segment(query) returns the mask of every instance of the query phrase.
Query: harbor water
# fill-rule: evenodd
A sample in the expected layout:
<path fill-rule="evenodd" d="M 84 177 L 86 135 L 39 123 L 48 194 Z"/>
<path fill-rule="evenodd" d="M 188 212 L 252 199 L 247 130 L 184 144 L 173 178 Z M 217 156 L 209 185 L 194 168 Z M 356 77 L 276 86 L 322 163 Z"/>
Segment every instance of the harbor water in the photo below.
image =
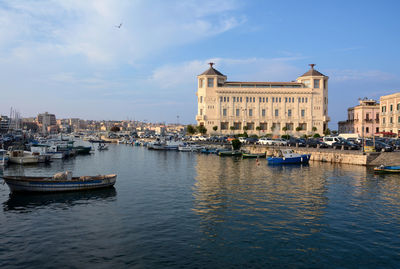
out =
<path fill-rule="evenodd" d="M 150 151 L 145 148 L 122 145 L 110 145 L 109 150 L 62 161 L 56 160 L 50 164 L 27 166 L 11 165 L 3 170 L 4 175 L 50 176 L 54 173 L 69 170 L 78 176 L 116 173 L 118 177 L 115 188 L 85 192 L 37 195 L 10 194 L 7 185 L 0 185 L 0 268 L 270 268 L 400 268 L 400 175 L 374 175 L 370 169 L 362 166 L 341 165 L 313 162 L 306 166 L 267 166 L 266 160 L 244 159 L 169 151 Z"/>

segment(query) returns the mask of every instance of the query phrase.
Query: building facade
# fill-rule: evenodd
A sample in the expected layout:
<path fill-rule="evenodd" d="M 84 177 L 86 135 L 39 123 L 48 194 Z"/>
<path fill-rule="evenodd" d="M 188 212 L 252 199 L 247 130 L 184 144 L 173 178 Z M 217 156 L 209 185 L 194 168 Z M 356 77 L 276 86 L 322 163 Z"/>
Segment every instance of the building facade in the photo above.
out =
<path fill-rule="evenodd" d="M 374 100 L 365 98 L 360 100 L 358 105 L 354 107 L 348 108 L 348 118 L 346 121 L 342 121 L 338 122 L 338 130 L 339 134 L 348 133 L 353 133 L 357 134 L 361 137 L 371 137 L 375 134 L 379 133 L 380 129 L 379 124 L 380 112 L 380 106 L 378 102 Z"/>
<path fill-rule="evenodd" d="M 380 97 L 380 112 L 381 114 L 380 129 L 383 134 L 387 134 L 400 135 L 400 93 L 396 93 Z"/>
<path fill-rule="evenodd" d="M 38 114 L 36 121 L 40 131 L 45 134 L 49 132 L 53 132 L 57 131 L 57 123 L 55 115 L 47 112 L 41 114 Z"/>
<path fill-rule="evenodd" d="M 239 82 L 227 81 L 227 77 L 214 68 L 210 62 L 210 68 L 198 76 L 198 89 L 196 94 L 198 99 L 198 109 L 196 118 L 198 125 L 202 125 L 207 128 L 207 133 L 213 133 L 230 134 L 241 133 L 245 130 L 250 134 L 264 135 L 269 134 L 279 135 L 288 134 L 300 135 L 317 133 L 321 134 L 326 130 L 329 119 L 328 114 L 328 77 L 314 69 L 314 64 L 310 64 L 310 70 L 292 82 Z"/>

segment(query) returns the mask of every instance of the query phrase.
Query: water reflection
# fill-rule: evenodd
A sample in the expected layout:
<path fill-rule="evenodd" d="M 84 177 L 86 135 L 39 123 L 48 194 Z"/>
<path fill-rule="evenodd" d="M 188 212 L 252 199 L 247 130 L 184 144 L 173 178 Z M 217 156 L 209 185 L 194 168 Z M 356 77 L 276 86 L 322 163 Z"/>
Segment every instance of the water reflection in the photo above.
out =
<path fill-rule="evenodd" d="M 213 237 L 218 235 L 214 228 L 221 222 L 231 229 L 251 232 L 255 229 L 262 231 L 270 231 L 282 229 L 282 227 L 289 228 L 289 232 L 297 232 L 305 235 L 317 232 L 321 224 L 318 220 L 324 215 L 327 202 L 326 193 L 326 181 L 327 175 L 320 170 L 307 166 L 267 166 L 265 160 L 260 160 L 259 166 L 255 160 L 244 160 L 229 158 L 217 159 L 213 156 L 198 156 L 196 168 L 197 174 L 194 193 L 195 201 L 194 211 L 202 218 L 202 226 L 207 237 Z"/>
<path fill-rule="evenodd" d="M 96 202 L 105 202 L 114 201 L 117 193 L 114 187 L 110 188 L 86 191 L 59 193 L 38 194 L 20 193 L 11 193 L 8 200 L 3 203 L 3 207 L 4 211 L 17 211 L 21 213 L 28 212 L 42 208 L 53 207 L 59 209 L 64 209 L 79 205 L 91 204 Z"/>

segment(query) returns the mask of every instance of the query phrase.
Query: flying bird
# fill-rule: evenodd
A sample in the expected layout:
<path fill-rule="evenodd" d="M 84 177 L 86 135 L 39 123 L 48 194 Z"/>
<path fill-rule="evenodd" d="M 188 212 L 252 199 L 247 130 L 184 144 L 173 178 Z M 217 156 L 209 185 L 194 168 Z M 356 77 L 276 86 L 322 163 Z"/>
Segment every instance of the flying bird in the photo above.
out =
<path fill-rule="evenodd" d="M 119 25 L 115 25 L 115 27 L 120 28 L 121 28 L 122 24 L 121 22 Z"/>

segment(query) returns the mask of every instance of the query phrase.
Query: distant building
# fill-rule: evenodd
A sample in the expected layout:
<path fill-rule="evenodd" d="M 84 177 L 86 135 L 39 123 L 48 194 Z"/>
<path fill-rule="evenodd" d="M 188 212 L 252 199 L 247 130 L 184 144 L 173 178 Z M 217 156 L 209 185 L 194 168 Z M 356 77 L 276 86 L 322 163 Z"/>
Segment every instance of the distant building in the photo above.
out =
<path fill-rule="evenodd" d="M 36 121 L 39 127 L 39 129 L 42 133 L 55 132 L 57 128 L 57 123 L 56 118 L 54 114 L 50 114 L 47 112 L 46 112 L 42 114 L 38 114 Z"/>
<path fill-rule="evenodd" d="M 400 93 L 396 93 L 394 94 L 386 95 L 380 97 L 380 115 L 381 113 L 380 129 L 383 135 L 394 135 L 398 136 L 400 133 Z"/>
<path fill-rule="evenodd" d="M 0 133 L 4 133 L 8 131 L 10 124 L 10 118 L 8 116 L 0 115 Z"/>
<path fill-rule="evenodd" d="M 365 98 L 359 101 L 359 105 L 352 107 L 348 108 L 348 119 L 345 121 L 340 121 L 338 124 L 338 133 L 355 133 L 362 137 L 371 137 L 375 134 L 379 132 L 379 103 L 374 100 Z"/>
<path fill-rule="evenodd" d="M 317 133 L 321 134 L 326 130 L 329 119 L 328 114 L 328 77 L 314 69 L 314 64 L 310 65 L 310 70 L 292 82 L 239 82 L 227 81 L 227 77 L 214 68 L 210 62 L 210 68 L 198 76 L 198 89 L 196 94 L 198 99 L 198 109 L 196 118 L 198 125 L 203 125 L 209 133 L 214 132 L 212 127 L 217 126 L 217 133 L 229 134 L 236 133 L 241 133 L 245 130 L 250 134 L 256 134 L 261 135 L 269 133 L 280 135 L 286 133 L 299 135 Z"/>

